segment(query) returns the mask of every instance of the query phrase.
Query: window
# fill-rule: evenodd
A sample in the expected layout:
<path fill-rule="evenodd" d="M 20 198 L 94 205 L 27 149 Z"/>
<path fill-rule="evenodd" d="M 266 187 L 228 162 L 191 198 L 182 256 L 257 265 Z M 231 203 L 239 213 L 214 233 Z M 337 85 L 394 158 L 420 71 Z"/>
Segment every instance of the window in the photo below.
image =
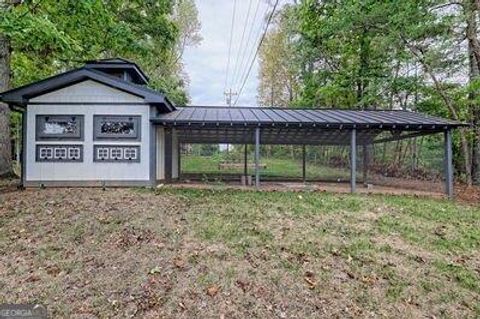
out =
<path fill-rule="evenodd" d="M 83 162 L 83 145 L 36 145 L 36 161 L 39 162 Z"/>
<path fill-rule="evenodd" d="M 140 130 L 141 116 L 118 116 L 98 115 L 94 115 L 94 139 L 97 140 L 119 139 L 140 140 Z"/>
<path fill-rule="evenodd" d="M 54 150 L 54 158 L 57 160 L 63 160 L 67 159 L 67 147 L 55 147 Z"/>
<path fill-rule="evenodd" d="M 133 148 L 129 147 L 124 149 L 124 158 L 127 160 L 136 160 L 138 155 L 137 150 L 137 148 Z"/>
<path fill-rule="evenodd" d="M 42 160 L 49 160 L 53 159 L 53 148 L 51 147 L 40 147 L 39 150 L 39 158 Z"/>
<path fill-rule="evenodd" d="M 83 115 L 36 115 L 36 140 L 83 140 Z"/>
<path fill-rule="evenodd" d="M 94 145 L 94 161 L 97 162 L 140 162 L 140 146 L 126 145 L 120 145 L 122 146 L 114 145 Z"/>
<path fill-rule="evenodd" d="M 95 158 L 97 161 L 97 159 L 101 161 L 110 159 L 109 158 L 109 148 L 107 147 L 100 147 L 96 148 L 96 154 Z"/>
<path fill-rule="evenodd" d="M 122 148 L 118 147 L 114 148 L 111 148 L 110 151 L 110 158 L 114 160 L 122 160 L 123 158 L 123 152 Z"/>
<path fill-rule="evenodd" d="M 78 147 L 69 147 L 68 150 L 68 159 L 71 160 L 80 160 L 81 158 L 81 149 Z"/>

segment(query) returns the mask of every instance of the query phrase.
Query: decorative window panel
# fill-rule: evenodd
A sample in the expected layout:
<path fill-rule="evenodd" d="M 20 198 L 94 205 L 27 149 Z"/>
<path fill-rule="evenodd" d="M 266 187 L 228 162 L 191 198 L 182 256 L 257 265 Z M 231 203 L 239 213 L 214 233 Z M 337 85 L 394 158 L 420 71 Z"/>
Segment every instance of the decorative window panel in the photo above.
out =
<path fill-rule="evenodd" d="M 140 162 L 140 146 L 134 145 L 94 145 L 94 161 L 97 162 Z"/>
<path fill-rule="evenodd" d="M 140 141 L 141 137 L 141 116 L 132 116 L 100 115 L 94 115 L 94 140 L 112 140 L 124 139 Z"/>
<path fill-rule="evenodd" d="M 83 140 L 84 119 L 84 115 L 36 115 L 36 141 L 47 140 Z"/>
<path fill-rule="evenodd" d="M 39 162 L 83 162 L 83 145 L 36 145 L 36 161 Z"/>

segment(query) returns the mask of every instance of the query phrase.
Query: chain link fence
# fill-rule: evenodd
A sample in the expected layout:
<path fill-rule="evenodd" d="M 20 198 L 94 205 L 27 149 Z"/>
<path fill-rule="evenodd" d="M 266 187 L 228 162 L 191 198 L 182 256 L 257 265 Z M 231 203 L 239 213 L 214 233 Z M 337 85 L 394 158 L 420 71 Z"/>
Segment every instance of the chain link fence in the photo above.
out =
<path fill-rule="evenodd" d="M 356 171 L 357 187 L 364 186 L 370 188 L 378 186 L 382 186 L 427 191 L 443 192 L 444 157 L 443 138 L 442 134 L 438 134 L 402 140 L 368 145 L 358 145 Z M 337 146 L 315 145 L 260 145 L 260 157 L 261 181 L 266 182 L 271 181 L 321 183 L 343 183 L 348 184 L 350 180 L 350 145 Z M 181 180 L 239 182 L 246 171 L 248 176 L 255 176 L 255 170 L 254 145 L 187 144 L 181 144 Z"/>

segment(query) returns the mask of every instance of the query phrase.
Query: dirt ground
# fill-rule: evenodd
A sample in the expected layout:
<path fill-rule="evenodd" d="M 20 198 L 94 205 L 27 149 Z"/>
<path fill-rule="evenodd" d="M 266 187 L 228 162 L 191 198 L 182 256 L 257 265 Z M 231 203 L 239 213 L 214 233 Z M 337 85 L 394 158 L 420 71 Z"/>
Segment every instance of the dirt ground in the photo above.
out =
<path fill-rule="evenodd" d="M 10 185 L 0 196 L 0 303 L 45 303 L 53 318 L 380 318 L 474 318 L 480 316 L 480 238 L 479 209 L 446 201 L 396 196 L 356 196 L 315 192 L 254 192 L 222 189 L 204 190 L 161 188 L 154 191 L 145 189 L 30 189 L 20 192 Z"/>
<path fill-rule="evenodd" d="M 436 183 L 399 179 L 394 181 L 389 180 L 389 184 L 396 184 L 396 186 L 383 185 L 379 182 L 378 184 L 371 183 L 367 185 L 357 184 L 356 192 L 360 194 L 395 195 L 401 195 L 421 197 L 439 198 L 447 198 L 443 191 L 443 183 Z M 260 190 L 265 191 L 314 191 L 338 193 L 350 193 L 350 183 L 321 182 L 308 182 L 306 183 L 298 182 L 263 181 Z M 214 182 L 208 183 L 197 181 L 190 181 L 188 180 L 175 183 L 170 186 L 174 188 L 187 189 L 191 188 L 198 189 L 217 189 L 221 188 L 228 189 L 252 190 L 255 186 L 243 186 L 238 182 L 226 182 L 216 183 Z M 468 187 L 463 184 L 457 184 L 454 186 L 455 198 L 456 201 L 474 204 L 480 204 L 480 187 L 476 186 Z"/>

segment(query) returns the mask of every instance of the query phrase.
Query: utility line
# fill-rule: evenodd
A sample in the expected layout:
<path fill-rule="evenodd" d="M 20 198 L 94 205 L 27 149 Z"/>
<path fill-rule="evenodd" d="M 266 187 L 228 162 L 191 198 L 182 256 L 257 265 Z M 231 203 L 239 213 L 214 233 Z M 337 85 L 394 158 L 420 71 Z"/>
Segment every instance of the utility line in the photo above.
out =
<path fill-rule="evenodd" d="M 242 67 L 239 65 L 240 59 L 240 54 L 242 50 L 244 40 L 247 27 L 249 20 L 252 4 L 252 0 L 249 0 L 249 3 L 247 13 L 245 17 L 245 19 L 242 33 L 240 42 L 238 46 L 237 55 L 235 62 L 235 65 L 232 78 L 232 83 L 235 84 L 236 77 L 238 72 L 239 72 L 239 67 Z"/>
<path fill-rule="evenodd" d="M 224 89 L 224 92 L 226 92 L 227 87 L 228 83 L 229 73 L 231 56 L 231 52 L 233 39 L 233 35 L 235 19 L 236 11 L 236 5 L 237 1 L 235 0 L 234 1 L 233 8 L 233 12 L 231 22 L 230 37 L 228 53 L 227 67 L 226 74 Z"/>
<path fill-rule="evenodd" d="M 235 84 L 235 88 L 239 88 L 248 70 L 247 65 L 249 61 L 253 58 L 256 49 L 259 44 L 261 39 L 261 35 L 266 25 L 269 8 L 268 6 L 267 6 L 259 21 L 260 21 L 260 25 L 258 25 L 258 27 L 253 38 L 254 39 L 255 39 L 252 45 L 251 51 L 249 50 L 245 53 L 249 53 L 244 57 L 246 58 L 245 63 L 246 61 L 246 65 L 243 67 L 243 71 L 238 79 L 238 85 L 236 80 Z"/>
<path fill-rule="evenodd" d="M 243 81 L 234 104 L 234 106 L 236 106 L 245 86 L 246 82 L 248 79 L 252 69 L 257 56 L 258 56 L 259 51 L 264 40 L 270 24 L 272 20 L 277 7 L 280 0 L 276 0 L 276 1 L 269 17 L 268 18 L 266 26 L 263 33 L 260 41 L 256 49 L 255 54 L 251 62 L 247 72 L 246 76 Z"/>
<path fill-rule="evenodd" d="M 244 47 L 240 49 L 242 52 L 241 56 L 242 58 L 240 61 L 239 67 L 239 71 L 243 69 L 244 62 L 249 61 L 248 60 L 244 60 L 251 55 L 249 52 L 250 43 L 253 35 L 253 32 L 255 29 L 259 8 L 262 1 L 263 0 L 257 0 L 257 3 L 254 14 L 250 29 L 248 34 L 246 43 Z M 243 78 L 244 72 L 241 73 L 243 74 L 237 74 L 240 76 L 238 80 L 239 84 L 241 83 L 241 79 Z M 237 82 L 237 78 L 234 78 L 234 87 L 236 87 Z M 262 20 L 264 19 L 260 18 L 260 24 L 259 28 L 261 31 Z M 253 49 L 254 49 L 255 42 L 253 45 Z M 259 36 L 260 32 L 258 32 Z M 267 9 L 265 12 L 266 13 Z M 253 54 L 253 50 L 252 51 Z"/>

